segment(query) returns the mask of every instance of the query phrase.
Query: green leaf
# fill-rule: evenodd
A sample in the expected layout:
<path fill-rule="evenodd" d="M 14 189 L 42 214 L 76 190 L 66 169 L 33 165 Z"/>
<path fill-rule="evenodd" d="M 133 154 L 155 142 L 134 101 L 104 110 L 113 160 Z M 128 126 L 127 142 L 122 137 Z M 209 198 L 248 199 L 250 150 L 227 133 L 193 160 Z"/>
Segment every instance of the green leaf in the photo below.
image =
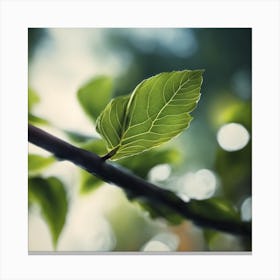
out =
<path fill-rule="evenodd" d="M 106 149 L 106 144 L 104 140 L 102 139 L 93 139 L 86 142 L 81 143 L 79 146 L 83 149 L 87 150 L 93 153 L 95 153 L 99 155 L 105 154 L 107 150 Z"/>
<path fill-rule="evenodd" d="M 33 114 L 29 113 L 28 116 L 28 122 L 34 125 L 45 125 L 50 123 L 46 120 L 40 117 L 36 116 Z"/>
<path fill-rule="evenodd" d="M 113 86 L 113 82 L 111 78 L 105 76 L 101 76 L 95 78 L 91 80 L 79 89 L 77 96 L 80 103 L 82 107 L 88 116 L 95 122 L 96 119 L 108 103 L 112 96 Z"/>
<path fill-rule="evenodd" d="M 33 154 L 28 154 L 28 175 L 31 176 L 37 175 L 40 172 L 44 169 L 46 168 L 56 161 L 54 157 L 50 156 L 48 157 L 44 157 L 39 155 Z"/>
<path fill-rule="evenodd" d="M 54 247 L 56 247 L 57 241 L 65 223 L 68 206 L 67 195 L 63 183 L 55 177 L 50 177 L 45 179 L 40 177 L 33 177 L 28 180 L 28 197 L 30 203 L 36 203 L 40 206 L 42 214 L 48 225 L 51 233 Z"/>
<path fill-rule="evenodd" d="M 103 181 L 91 174 L 83 170 L 80 170 L 80 193 L 83 194 L 87 194 L 97 189 L 104 183 Z"/>
<path fill-rule="evenodd" d="M 42 124 L 48 124 L 48 121 L 40 117 L 36 116 L 32 113 L 31 112 L 34 106 L 35 105 L 40 102 L 40 98 L 38 95 L 33 89 L 29 88 L 28 91 L 28 122 L 35 125 Z"/>
<path fill-rule="evenodd" d="M 63 131 L 67 136 L 70 140 L 76 143 L 85 143 L 92 140 L 96 140 L 97 138 L 77 132 L 68 130 L 63 130 Z"/>
<path fill-rule="evenodd" d="M 180 133 L 188 127 L 192 118 L 189 113 L 194 110 L 200 97 L 200 90 L 202 82 L 202 76 L 203 70 L 185 70 L 159 74 L 143 81 L 137 86 L 131 95 L 117 98 L 110 102 L 98 118 L 96 129 L 106 140 L 109 153 L 113 154 L 112 159 L 118 159 L 140 153 L 144 151 L 160 145 L 168 141 Z"/>
<path fill-rule="evenodd" d="M 231 203 L 226 200 L 218 198 L 209 198 L 211 199 L 201 200 L 202 201 L 196 200 L 191 200 L 188 204 L 191 210 L 195 213 L 201 216 L 206 218 L 213 219 L 223 222 L 224 221 L 238 221 L 240 220 L 240 216 L 238 212 Z"/>
<path fill-rule="evenodd" d="M 121 142 L 121 138 L 123 134 L 123 130 L 125 126 L 126 116 L 126 112 L 128 103 L 130 96 L 122 96 L 114 99 L 108 104 L 97 120 L 96 128 L 97 132 L 101 134 L 106 141 L 107 145 L 107 149 L 110 151 L 119 148 Z"/>
<path fill-rule="evenodd" d="M 38 95 L 33 89 L 29 88 L 28 91 L 28 111 L 30 111 L 34 105 L 38 103 L 40 100 L 40 99 Z"/>

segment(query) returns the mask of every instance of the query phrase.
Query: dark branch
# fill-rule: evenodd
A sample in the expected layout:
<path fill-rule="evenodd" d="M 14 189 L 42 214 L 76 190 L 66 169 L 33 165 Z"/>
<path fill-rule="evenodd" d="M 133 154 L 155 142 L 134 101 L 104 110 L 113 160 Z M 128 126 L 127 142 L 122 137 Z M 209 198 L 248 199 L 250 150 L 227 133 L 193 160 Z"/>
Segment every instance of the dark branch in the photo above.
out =
<path fill-rule="evenodd" d="M 247 236 L 251 236 L 251 224 L 249 223 L 236 221 L 220 221 L 214 218 L 205 217 L 194 212 L 190 206 L 190 203 L 186 203 L 171 191 L 165 190 L 136 176 L 124 168 L 116 167 L 111 164 L 106 162 L 97 155 L 82 149 L 76 147 L 36 127 L 29 125 L 28 130 L 28 141 L 54 154 L 57 158 L 70 161 L 106 182 L 114 184 L 122 188 L 128 193 L 137 198 L 142 198 L 154 204 L 160 204 L 167 207 L 188 219 L 201 226 L 223 231 L 235 234 L 239 234 Z"/>

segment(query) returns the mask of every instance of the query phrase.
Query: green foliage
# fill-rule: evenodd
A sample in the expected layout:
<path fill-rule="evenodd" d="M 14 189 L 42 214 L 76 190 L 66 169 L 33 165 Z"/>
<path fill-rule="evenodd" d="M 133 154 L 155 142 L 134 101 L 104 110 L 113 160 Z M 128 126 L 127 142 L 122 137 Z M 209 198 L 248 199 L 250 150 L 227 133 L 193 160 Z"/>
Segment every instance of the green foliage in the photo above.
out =
<path fill-rule="evenodd" d="M 214 219 L 221 222 L 225 221 L 229 222 L 230 221 L 239 221 L 240 219 L 240 215 L 231 203 L 223 199 L 217 198 L 209 198 L 211 199 L 201 200 L 203 201 L 195 200 L 191 200 L 188 204 L 193 213 L 195 213 L 200 216 L 205 218 Z"/>
<path fill-rule="evenodd" d="M 37 93 L 33 89 L 29 88 L 28 91 L 28 122 L 35 125 L 38 124 L 47 124 L 48 122 L 42 118 L 38 117 L 31 113 L 32 110 L 34 106 L 35 105 L 40 102 L 40 98 Z"/>
<path fill-rule="evenodd" d="M 130 96 L 119 97 L 110 102 L 98 118 L 96 129 L 103 136 L 107 143 L 108 150 L 113 154 L 112 159 L 118 159 L 140 153 L 144 151 L 160 145 L 168 141 L 180 133 L 188 127 L 192 118 L 189 113 L 195 108 L 200 96 L 200 90 L 202 82 L 202 76 L 203 70 L 185 70 L 183 71 L 175 71 L 167 73 L 162 73 L 145 80 L 138 85 Z"/>
<path fill-rule="evenodd" d="M 57 242 L 60 234 L 64 225 L 68 208 L 68 204 L 67 197 L 64 185 L 61 181 L 54 177 L 45 178 L 39 177 L 29 178 L 28 185 L 28 195 L 29 203 L 37 203 L 40 207 L 42 214 L 48 225 L 51 233 L 54 247 L 56 247 Z"/>
<path fill-rule="evenodd" d="M 214 219 L 215 221 L 226 222 L 233 222 L 240 221 L 240 215 L 238 211 L 234 207 L 232 204 L 224 199 L 216 198 L 211 198 L 204 200 L 192 200 L 187 204 L 190 210 L 195 214 L 206 219 Z M 155 219 L 160 217 L 165 219 L 172 225 L 176 225 L 181 223 L 185 219 L 183 217 L 167 207 L 162 204 L 153 203 L 153 204 L 144 199 L 136 199 L 136 201 L 143 209 L 143 210 L 148 212 L 151 218 Z"/>
<path fill-rule="evenodd" d="M 54 157 L 53 156 L 45 157 L 34 154 L 29 154 L 28 157 L 28 175 L 31 176 L 38 175 L 41 171 L 49 166 L 56 161 Z"/>
<path fill-rule="evenodd" d="M 38 103 L 40 100 L 40 99 L 38 95 L 33 89 L 29 88 L 28 91 L 28 111 L 30 111 L 34 105 Z"/>
<path fill-rule="evenodd" d="M 243 125 L 251 132 L 252 120 L 252 109 L 251 102 L 241 100 L 235 97 L 230 97 L 227 93 L 223 93 L 222 97 L 220 99 L 216 100 L 211 109 L 209 113 L 209 117 L 211 118 L 213 125 L 218 128 L 222 125 L 227 123 L 234 122 L 239 123 Z"/>
<path fill-rule="evenodd" d="M 29 113 L 28 116 L 28 121 L 30 124 L 37 125 L 44 125 L 48 124 L 48 121 L 40 117 L 36 116 L 33 114 Z"/>
<path fill-rule="evenodd" d="M 247 88 L 245 82 L 251 85 L 251 29 L 234 29 L 176 29 L 166 29 L 163 33 L 169 35 L 179 31 L 180 35 L 174 44 L 167 45 L 164 36 L 161 41 L 159 36 L 149 36 L 149 41 L 142 37 L 137 37 L 138 30 L 128 30 L 118 29 L 106 30 L 106 44 L 102 45 L 102 52 L 92 49 L 93 53 L 100 59 L 109 52 L 120 59 L 129 57 L 129 61 L 121 70 L 114 73 L 118 83 L 115 88 L 115 96 L 130 92 L 137 83 L 145 78 L 165 70 L 196 68 L 200 64 L 207 69 L 207 94 L 200 102 L 200 110 L 188 133 L 178 139 L 182 144 L 179 153 L 174 144 L 171 149 L 151 149 L 130 157 L 121 158 L 116 163 L 126 167 L 139 176 L 146 178 L 149 171 L 153 166 L 163 163 L 169 163 L 176 172 L 187 172 L 201 167 L 212 168 L 219 178 L 220 186 L 217 193 L 239 206 L 243 199 L 251 194 L 251 141 L 244 149 L 234 152 L 228 152 L 223 150 L 217 145 L 216 134 L 221 125 L 230 122 L 236 122 L 244 125 L 251 133 L 251 100 L 244 97 L 241 91 Z M 113 211 L 115 225 L 114 230 L 118 227 L 120 233 L 116 232 L 117 240 L 117 249 L 139 250 L 140 246 L 136 246 L 137 235 L 141 243 L 152 236 L 143 237 L 147 232 L 147 224 L 139 222 L 130 208 L 125 208 L 122 203 L 118 208 Z M 96 82 L 99 78 L 95 78 L 80 89 L 77 96 L 83 109 L 92 120 L 96 121 L 97 117 L 110 101 L 112 89 Z M 214 220 L 224 215 L 224 222 L 229 213 L 234 214 L 228 216 L 230 220 L 239 215 L 234 208 L 226 203 L 228 207 L 220 207 L 221 203 L 213 204 L 213 200 L 190 201 L 190 207 L 200 214 Z M 93 139 L 75 132 L 64 131 L 74 144 L 101 155 L 108 153 L 105 141 Z M 89 173 L 81 170 L 79 184 L 81 192 L 86 193 L 97 188 L 103 182 Z M 47 124 L 46 120 L 34 115 L 33 110 L 40 100 L 34 91 L 28 95 L 29 122 L 38 125 Z M 36 176 L 48 166 L 48 159 L 29 165 L 30 176 Z M 164 216 L 164 209 L 159 213 L 151 205 L 142 205 L 154 218 Z M 214 240 L 219 232 L 207 230 L 205 236 L 209 243 Z M 108 126 L 108 130 L 114 131 L 115 127 Z M 191 47 L 178 49 L 178 45 Z M 36 29 L 29 29 L 32 35 Z M 247 89 L 249 97 L 251 88 Z M 118 201 L 114 195 L 113 202 Z M 134 32 L 134 36 L 128 35 Z M 139 110 L 144 114 L 145 110 Z M 43 31 L 47 34 L 47 29 Z M 210 107 L 214 104 L 215 108 Z"/>
<path fill-rule="evenodd" d="M 223 187 L 223 191 L 226 198 L 231 200 L 232 202 L 237 203 L 240 201 L 240 197 L 245 196 L 249 196 L 251 193 L 251 189 L 252 179 L 251 174 L 252 164 L 251 160 L 252 156 L 252 146 L 250 141 L 246 147 L 241 150 L 232 152 L 227 152 L 221 149 L 217 151 L 216 158 L 215 167 L 217 171 L 220 175 L 221 182 Z"/>
<path fill-rule="evenodd" d="M 114 199 L 113 208 L 105 213 L 106 219 L 108 219 L 113 230 L 116 238 L 116 246 L 113 251 L 139 251 L 142 246 L 149 240 L 158 232 L 158 228 L 156 224 L 152 222 L 143 211 L 138 204 L 133 203 L 125 197 L 120 189 L 116 189 L 114 193 Z"/>
<path fill-rule="evenodd" d="M 108 150 L 110 151 L 119 148 L 121 138 L 124 130 L 126 119 L 126 112 L 128 111 L 127 107 L 130 97 L 129 95 L 125 96 L 118 97 L 112 100 L 106 107 L 97 120 L 96 128 L 97 132 L 101 134 L 106 141 Z"/>
<path fill-rule="evenodd" d="M 91 139 L 91 140 L 84 142 L 80 144 L 80 147 L 91 152 L 101 155 L 106 153 L 106 144 L 104 140 L 102 139 Z"/>
<path fill-rule="evenodd" d="M 91 136 L 87 135 L 86 135 L 73 131 L 67 130 L 63 130 L 64 132 L 71 141 L 75 143 L 83 143 L 93 140 L 98 139 Z"/>
<path fill-rule="evenodd" d="M 81 195 L 82 194 L 86 194 L 94 190 L 95 190 L 103 184 L 103 181 L 98 178 L 95 176 L 81 169 L 80 172 L 80 187 L 79 187 Z"/>
<path fill-rule="evenodd" d="M 110 100 L 112 96 L 113 87 L 113 83 L 110 77 L 103 76 L 99 76 L 94 78 L 84 85 L 78 90 L 78 99 L 82 107 L 89 117 L 94 121 L 95 121 L 98 116 L 102 111 Z"/>

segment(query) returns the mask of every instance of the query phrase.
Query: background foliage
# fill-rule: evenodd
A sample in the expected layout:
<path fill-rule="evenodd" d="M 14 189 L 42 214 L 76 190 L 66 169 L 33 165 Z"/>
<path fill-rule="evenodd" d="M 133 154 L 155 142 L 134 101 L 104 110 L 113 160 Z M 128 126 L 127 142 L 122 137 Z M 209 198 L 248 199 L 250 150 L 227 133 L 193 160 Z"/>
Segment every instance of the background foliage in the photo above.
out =
<path fill-rule="evenodd" d="M 201 100 L 197 108 L 192 114 L 194 118 L 189 129 L 179 137 L 161 147 L 130 158 L 121 159 L 118 163 L 144 178 L 179 193 L 186 201 L 190 198 L 200 199 L 194 205 L 198 211 L 205 211 L 211 215 L 218 215 L 208 209 L 225 209 L 224 213 L 234 218 L 250 219 L 251 173 L 251 141 L 237 151 L 227 151 L 216 138 L 223 124 L 238 123 L 251 135 L 251 29 L 109 29 L 29 29 L 29 88 L 28 98 L 29 121 L 79 146 L 101 155 L 105 153 L 104 143 L 94 129 L 97 116 L 112 97 L 128 94 L 144 79 L 161 72 L 188 69 L 205 69 Z M 61 251 L 162 250 L 168 251 L 209 250 L 250 250 L 250 243 L 235 236 L 197 227 L 191 223 L 161 209 L 161 213 L 156 213 L 143 201 L 129 201 L 120 189 L 104 183 L 69 163 L 59 162 L 42 150 L 30 144 L 29 167 L 29 251 L 46 251 L 56 249 Z M 235 138 L 234 132 L 228 132 L 229 139 Z M 50 187 L 47 193 L 44 187 L 47 183 Z M 94 98 L 89 98 L 90 92 L 94 92 Z M 200 204 L 212 197 L 209 203 Z M 163 215 L 166 219 L 158 218 Z"/>

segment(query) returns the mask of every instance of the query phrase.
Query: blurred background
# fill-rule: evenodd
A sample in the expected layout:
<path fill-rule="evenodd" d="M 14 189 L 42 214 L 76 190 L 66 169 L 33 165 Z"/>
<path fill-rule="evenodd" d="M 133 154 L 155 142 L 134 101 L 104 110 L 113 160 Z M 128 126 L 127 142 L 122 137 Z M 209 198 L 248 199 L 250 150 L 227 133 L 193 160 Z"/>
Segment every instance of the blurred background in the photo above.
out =
<path fill-rule="evenodd" d="M 191 29 L 179 28 L 149 29 L 133 28 L 68 29 L 58 28 L 44 29 L 30 28 L 28 32 L 29 102 L 29 121 L 59 137 L 80 146 L 96 152 L 105 152 L 98 145 L 100 136 L 96 133 L 93 119 L 86 114 L 78 100 L 77 91 L 95 77 L 99 79 L 106 77 L 112 81 L 113 96 L 128 94 L 144 79 L 161 72 L 188 69 L 205 69 L 199 104 L 192 114 L 194 118 L 189 128 L 178 137 L 158 149 L 119 163 L 144 178 L 176 193 L 187 202 L 191 199 L 203 200 L 215 197 L 220 198 L 231 203 L 243 221 L 251 221 L 251 29 L 239 28 L 223 28 Z M 52 198 L 65 206 L 46 211 L 47 203 L 41 195 L 29 188 L 29 251 L 69 251 L 73 252 L 94 251 L 237 251 L 250 250 L 250 246 L 240 238 L 236 236 L 198 227 L 189 221 L 184 221 L 175 225 L 159 217 L 153 219 L 148 211 L 143 210 L 140 204 L 129 201 L 124 193 L 117 187 L 105 184 L 83 172 L 77 167 L 67 162 L 55 162 L 49 153 L 29 143 L 29 166 L 30 186 L 36 185 L 42 179 L 57 178 L 62 187 L 61 198 L 56 195 Z M 52 221 L 58 217 L 62 218 L 61 224 L 55 226 Z"/>

